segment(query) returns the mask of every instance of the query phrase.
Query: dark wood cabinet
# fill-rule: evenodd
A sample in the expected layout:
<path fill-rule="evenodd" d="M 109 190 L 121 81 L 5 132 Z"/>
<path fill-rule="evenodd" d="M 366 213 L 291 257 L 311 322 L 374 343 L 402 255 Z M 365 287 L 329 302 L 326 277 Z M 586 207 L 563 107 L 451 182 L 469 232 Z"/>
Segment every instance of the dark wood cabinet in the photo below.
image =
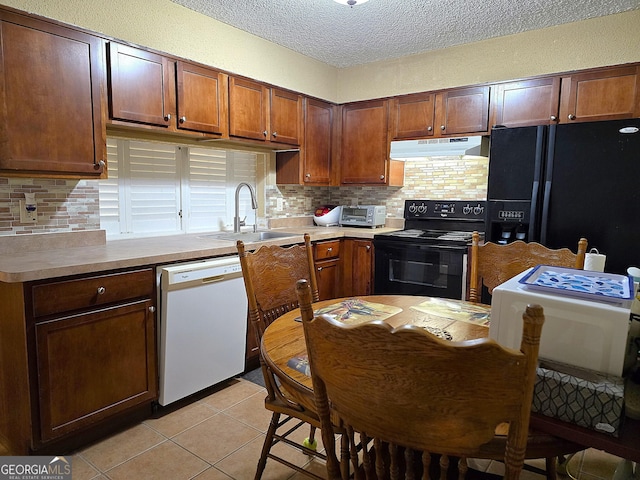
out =
<path fill-rule="evenodd" d="M 347 238 L 343 240 L 343 253 L 342 260 L 343 296 L 370 295 L 373 293 L 374 264 L 374 249 L 372 240 Z"/>
<path fill-rule="evenodd" d="M 49 176 L 71 178 L 97 178 L 105 174 L 106 142 L 102 111 L 101 81 L 104 67 L 104 58 L 100 39 L 81 32 L 0 9 L 0 104 L 0 174 L 5 175 Z"/>
<path fill-rule="evenodd" d="M 640 116 L 640 67 L 635 65 L 626 67 L 617 67 L 588 72 L 571 74 L 562 78 L 560 100 L 560 123 L 582 122 L 634 118 Z"/>
<path fill-rule="evenodd" d="M 271 88 L 259 82 L 233 77 L 229 77 L 229 136 L 273 143 L 299 145 L 302 133 L 302 96 L 291 92 L 275 88 Z"/>
<path fill-rule="evenodd" d="M 164 127 L 170 126 L 173 113 L 175 109 L 172 93 L 171 69 L 168 58 L 158 54 L 112 42 L 108 46 L 108 76 L 109 110 L 111 119 L 128 121 Z"/>
<path fill-rule="evenodd" d="M 233 137 L 238 137 L 264 141 L 268 140 L 267 120 L 268 122 L 268 89 L 262 83 L 233 77 L 229 77 L 229 135 Z"/>
<path fill-rule="evenodd" d="M 342 295 L 340 271 L 340 247 L 341 241 L 337 239 L 335 240 L 322 241 L 314 243 L 314 260 L 320 300 L 324 300 L 341 297 Z"/>
<path fill-rule="evenodd" d="M 228 136 L 228 76 L 218 71 L 181 61 L 177 61 L 176 66 L 177 100 L 177 128 L 187 130 L 206 133 L 217 134 L 224 137 Z"/>
<path fill-rule="evenodd" d="M 153 316 L 150 312 L 152 303 L 150 299 L 104 309 L 80 316 L 71 315 L 47 322 L 37 323 L 35 329 L 37 350 L 38 396 L 40 420 L 40 439 L 45 442 L 98 422 L 141 402 L 150 402 L 156 398 L 156 390 Z"/>
<path fill-rule="evenodd" d="M 269 129 L 270 133 L 270 141 L 292 145 L 298 145 L 301 143 L 303 127 L 303 100 L 301 95 L 284 90 L 272 87 L 269 89 L 270 99 L 269 109 L 270 121 Z"/>
<path fill-rule="evenodd" d="M 10 421 L 0 421 L 0 434 L 14 454 L 24 454 L 58 448 L 75 448 L 94 436 L 129 417 L 133 411 L 143 410 L 147 416 L 151 414 L 153 401 L 157 398 L 157 368 L 155 314 L 155 272 L 151 267 L 134 270 L 63 279 L 45 280 L 21 284 L 0 284 L 0 297 L 7 308 L 3 326 L 10 333 L 0 338 L 0 380 L 3 389 L 11 388 L 14 394 L 3 397 L 2 412 L 12 412 Z M 8 352 L 7 348 L 18 341 L 22 334 L 21 347 Z M 11 369 L 22 373 L 9 377 Z"/>
<path fill-rule="evenodd" d="M 535 125 L 554 124 L 559 122 L 560 80 L 559 76 L 541 78 L 501 84 L 493 88 L 492 102 L 493 112 L 492 125 L 502 125 L 508 127 L 517 127 Z"/>
<path fill-rule="evenodd" d="M 161 127 L 162 131 L 173 133 L 196 134 L 205 134 L 220 138 L 228 136 L 228 97 L 227 75 L 219 71 L 183 61 L 176 61 L 156 53 L 111 42 L 108 45 L 108 83 L 110 119 L 118 126 L 136 124 L 156 128 Z"/>
<path fill-rule="evenodd" d="M 342 117 L 340 163 L 340 176 L 342 185 L 357 184 L 388 185 L 389 149 L 389 137 L 388 120 L 389 104 L 388 100 L 373 100 L 342 105 Z"/>
<path fill-rule="evenodd" d="M 489 102 L 490 86 L 484 86 L 474 87 L 448 90 L 437 94 L 435 104 L 436 127 L 439 136 L 489 133 Z"/>
<path fill-rule="evenodd" d="M 391 100 L 390 119 L 393 140 L 400 140 L 422 138 L 434 136 L 435 94 L 427 92 L 427 93 L 412 94 L 394 98 Z"/>
<path fill-rule="evenodd" d="M 308 98 L 304 98 L 304 126 L 303 141 L 298 151 L 290 151 L 278 152 L 276 156 L 276 184 L 314 185 L 323 186 L 331 185 L 333 181 L 332 172 L 334 152 L 334 118 L 336 106 L 330 103 Z"/>

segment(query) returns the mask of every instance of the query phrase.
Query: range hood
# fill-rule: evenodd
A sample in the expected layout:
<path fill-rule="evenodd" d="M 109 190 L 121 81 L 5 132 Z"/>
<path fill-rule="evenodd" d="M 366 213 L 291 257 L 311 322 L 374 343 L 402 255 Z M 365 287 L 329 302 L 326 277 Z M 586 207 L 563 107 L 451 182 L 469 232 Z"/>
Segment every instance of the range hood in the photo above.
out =
<path fill-rule="evenodd" d="M 426 157 L 443 156 L 459 156 L 464 155 L 483 156 L 488 157 L 488 139 L 481 136 L 472 136 L 468 137 L 416 140 L 395 141 L 391 142 L 391 147 L 390 158 L 400 160 Z"/>

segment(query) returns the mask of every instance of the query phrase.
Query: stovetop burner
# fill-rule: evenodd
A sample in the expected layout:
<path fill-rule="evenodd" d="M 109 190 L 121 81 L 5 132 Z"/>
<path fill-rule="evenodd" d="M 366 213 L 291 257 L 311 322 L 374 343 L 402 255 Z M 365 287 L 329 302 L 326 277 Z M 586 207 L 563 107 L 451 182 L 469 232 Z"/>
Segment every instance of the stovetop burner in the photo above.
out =
<path fill-rule="evenodd" d="M 405 200 L 405 230 L 376 235 L 373 239 L 377 237 L 400 241 L 413 241 L 418 243 L 466 246 L 470 244 L 473 231 L 479 231 L 483 237 L 485 201 L 442 201 L 420 200 Z"/>

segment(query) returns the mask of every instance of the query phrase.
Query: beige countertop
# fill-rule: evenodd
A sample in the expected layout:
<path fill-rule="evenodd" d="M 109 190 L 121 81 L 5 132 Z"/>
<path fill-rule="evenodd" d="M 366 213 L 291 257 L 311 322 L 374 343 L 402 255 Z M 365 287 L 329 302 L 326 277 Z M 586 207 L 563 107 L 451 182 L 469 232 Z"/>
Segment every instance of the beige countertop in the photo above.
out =
<path fill-rule="evenodd" d="M 106 241 L 104 231 L 26 235 L 21 238 L 0 238 L 0 281 L 14 283 L 118 269 L 178 262 L 220 256 L 237 254 L 236 246 L 234 241 L 216 239 L 209 234 L 194 234 Z M 292 233 L 293 237 L 246 244 L 252 249 L 262 245 L 284 245 L 303 242 L 303 234 L 309 232 L 312 241 L 346 237 L 372 239 L 375 234 L 393 231 L 400 228 L 387 227 L 375 228 L 297 226 L 284 228 L 272 229 L 272 231 Z"/>

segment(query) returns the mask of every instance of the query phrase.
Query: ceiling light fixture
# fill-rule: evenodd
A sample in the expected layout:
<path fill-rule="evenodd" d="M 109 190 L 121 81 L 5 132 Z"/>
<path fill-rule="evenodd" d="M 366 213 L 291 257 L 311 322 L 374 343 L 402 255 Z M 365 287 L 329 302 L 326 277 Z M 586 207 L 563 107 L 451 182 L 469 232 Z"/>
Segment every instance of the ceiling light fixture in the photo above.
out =
<path fill-rule="evenodd" d="M 355 6 L 353 5 L 358 5 L 366 3 L 369 0 L 333 0 L 336 2 L 340 4 L 347 5 L 351 7 Z"/>

